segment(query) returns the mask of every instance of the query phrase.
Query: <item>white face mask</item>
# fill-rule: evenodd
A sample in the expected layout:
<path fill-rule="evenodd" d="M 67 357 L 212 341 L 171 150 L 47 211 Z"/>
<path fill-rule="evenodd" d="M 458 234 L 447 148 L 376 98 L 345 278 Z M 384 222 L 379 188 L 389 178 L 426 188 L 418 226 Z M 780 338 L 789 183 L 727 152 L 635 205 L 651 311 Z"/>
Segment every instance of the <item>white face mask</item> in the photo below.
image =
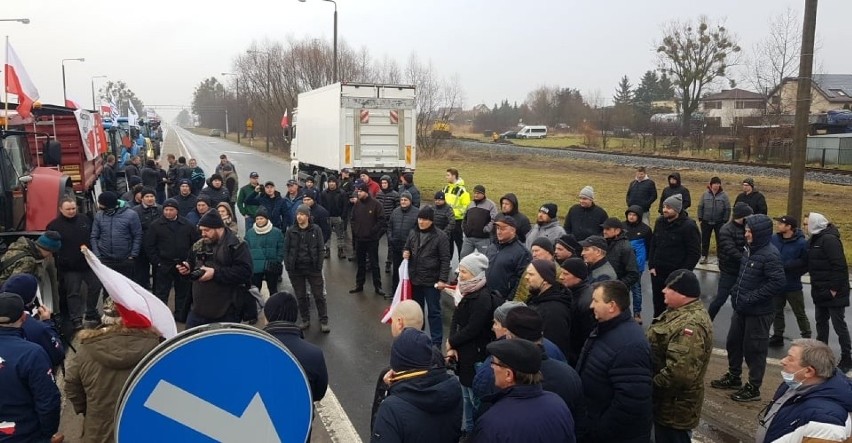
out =
<path fill-rule="evenodd" d="M 795 375 L 807 368 L 803 368 L 793 373 L 789 373 L 782 370 L 781 373 L 782 378 L 787 385 L 791 389 L 796 389 L 800 387 L 804 382 L 795 380 Z"/>

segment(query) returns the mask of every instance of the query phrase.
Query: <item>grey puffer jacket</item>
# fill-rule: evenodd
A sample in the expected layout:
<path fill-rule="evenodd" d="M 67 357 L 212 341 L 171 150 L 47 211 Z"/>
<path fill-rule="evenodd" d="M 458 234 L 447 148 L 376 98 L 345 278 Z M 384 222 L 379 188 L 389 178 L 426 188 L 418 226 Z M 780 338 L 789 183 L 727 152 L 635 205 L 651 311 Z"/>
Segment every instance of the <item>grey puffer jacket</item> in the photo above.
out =
<path fill-rule="evenodd" d="M 535 224 L 526 236 L 525 246 L 530 250 L 534 241 L 534 240 L 540 237 L 544 237 L 551 241 L 551 243 L 555 244 L 557 240 L 565 234 L 564 227 L 560 226 L 558 220 L 552 220 L 551 222 L 543 225 Z"/>
<path fill-rule="evenodd" d="M 698 222 L 705 222 L 712 225 L 721 225 L 725 223 L 729 220 L 731 213 L 731 204 L 728 195 L 722 190 L 715 194 L 708 188 L 703 194 L 699 203 L 697 215 Z"/>
<path fill-rule="evenodd" d="M 92 252 L 101 259 L 116 260 L 125 260 L 131 257 L 139 257 L 142 249 L 142 226 L 138 214 L 126 206 L 119 208 L 101 211 L 96 214 L 92 228 L 91 240 Z"/>

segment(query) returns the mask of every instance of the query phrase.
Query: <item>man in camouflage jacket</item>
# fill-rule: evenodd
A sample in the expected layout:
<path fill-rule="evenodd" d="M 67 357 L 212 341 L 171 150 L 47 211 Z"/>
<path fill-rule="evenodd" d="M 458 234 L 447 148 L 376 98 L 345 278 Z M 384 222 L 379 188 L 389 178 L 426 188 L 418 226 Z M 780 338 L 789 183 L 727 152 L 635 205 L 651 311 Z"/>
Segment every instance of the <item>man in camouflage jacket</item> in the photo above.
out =
<path fill-rule="evenodd" d="M 55 231 L 47 231 L 35 240 L 21 236 L 10 245 L 7 251 L 0 259 L 0 284 L 2 284 L 12 276 L 21 273 L 37 276 L 37 268 L 46 259 L 50 257 L 61 249 L 61 236 Z"/>
<path fill-rule="evenodd" d="M 708 314 L 699 298 L 701 289 L 697 277 L 689 270 L 681 269 L 671 273 L 663 291 L 667 309 L 655 320 L 646 333 L 650 343 L 653 367 L 653 379 L 654 433 L 657 442 L 680 441 L 689 441 L 689 432 L 699 424 L 704 396 L 704 378 L 711 354 L 713 341 L 712 324 Z"/>

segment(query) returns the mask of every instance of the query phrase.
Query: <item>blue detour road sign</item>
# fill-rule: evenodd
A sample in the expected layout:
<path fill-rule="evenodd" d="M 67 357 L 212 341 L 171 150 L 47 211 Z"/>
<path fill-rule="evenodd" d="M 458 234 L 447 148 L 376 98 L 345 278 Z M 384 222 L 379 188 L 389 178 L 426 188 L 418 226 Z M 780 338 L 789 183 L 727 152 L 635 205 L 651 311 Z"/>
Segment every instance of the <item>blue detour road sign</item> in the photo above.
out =
<path fill-rule="evenodd" d="M 274 443 L 305 442 L 309 434 L 313 412 L 309 385 L 303 370 L 293 355 L 271 335 L 249 326 L 234 324 L 214 324 L 191 329 L 161 344 L 136 367 L 123 388 L 119 401 L 116 418 L 116 438 L 119 443 L 154 442 L 176 442 Z"/>

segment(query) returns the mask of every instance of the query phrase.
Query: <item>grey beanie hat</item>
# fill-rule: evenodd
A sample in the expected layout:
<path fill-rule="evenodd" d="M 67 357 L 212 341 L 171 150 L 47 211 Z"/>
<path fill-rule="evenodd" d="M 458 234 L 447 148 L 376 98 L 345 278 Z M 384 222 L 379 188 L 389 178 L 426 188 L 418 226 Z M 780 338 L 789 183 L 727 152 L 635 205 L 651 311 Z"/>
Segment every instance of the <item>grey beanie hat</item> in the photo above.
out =
<path fill-rule="evenodd" d="M 579 192 L 579 197 L 583 198 L 587 198 L 593 201 L 594 201 L 595 197 L 594 190 L 592 186 L 586 186 Z"/>
<path fill-rule="evenodd" d="M 506 301 L 494 310 L 493 319 L 504 325 L 505 325 L 508 313 L 514 308 L 523 306 L 527 306 L 524 302 L 518 301 Z"/>
<path fill-rule="evenodd" d="M 463 267 L 469 271 L 472 275 L 477 276 L 484 273 L 488 266 L 488 259 L 485 255 L 480 253 L 477 251 L 466 256 L 459 262 L 459 268 Z"/>
<path fill-rule="evenodd" d="M 664 200 L 664 205 L 668 206 L 675 210 L 679 213 L 682 211 L 683 203 L 683 198 L 681 194 L 675 194 Z"/>

